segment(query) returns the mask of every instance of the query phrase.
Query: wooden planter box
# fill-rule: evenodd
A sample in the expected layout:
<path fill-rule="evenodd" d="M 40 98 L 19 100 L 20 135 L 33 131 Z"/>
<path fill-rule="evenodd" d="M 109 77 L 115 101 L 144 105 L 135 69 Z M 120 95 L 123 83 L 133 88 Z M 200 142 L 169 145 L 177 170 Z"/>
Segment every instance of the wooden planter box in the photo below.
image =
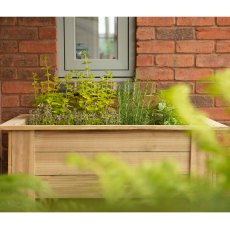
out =
<path fill-rule="evenodd" d="M 182 174 L 196 173 L 201 175 L 205 174 L 204 160 L 205 155 L 198 152 L 191 133 L 185 132 L 191 130 L 191 126 L 148 126 L 144 125 L 136 126 L 132 125 L 96 126 L 91 125 L 85 126 L 61 125 L 56 126 L 52 125 L 46 126 L 26 125 L 26 120 L 29 115 L 21 115 L 0 125 L 0 130 L 7 130 L 9 135 L 8 152 L 8 170 L 9 174 L 20 173 L 27 173 L 38 176 L 50 184 L 52 188 L 59 198 L 82 197 L 88 198 L 95 197 L 100 197 L 100 191 L 96 189 L 97 178 L 91 171 L 78 171 L 65 165 L 65 157 L 70 153 L 78 153 L 86 157 L 90 157 L 97 153 L 107 152 L 114 155 L 131 165 L 137 165 L 144 161 L 156 162 L 167 158 L 177 161 Z M 222 129 L 226 126 L 208 119 L 208 123 L 216 130 Z"/>

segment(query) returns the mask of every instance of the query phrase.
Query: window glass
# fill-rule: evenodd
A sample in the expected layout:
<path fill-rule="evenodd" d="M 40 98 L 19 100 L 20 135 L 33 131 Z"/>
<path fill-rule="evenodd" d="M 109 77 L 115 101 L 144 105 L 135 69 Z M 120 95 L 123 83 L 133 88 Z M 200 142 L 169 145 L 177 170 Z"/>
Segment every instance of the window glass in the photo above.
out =
<path fill-rule="evenodd" d="M 81 54 L 82 50 L 86 50 L 88 55 L 90 59 L 118 59 L 118 40 L 117 17 L 75 17 L 75 29 L 76 59 L 81 59 Z"/>

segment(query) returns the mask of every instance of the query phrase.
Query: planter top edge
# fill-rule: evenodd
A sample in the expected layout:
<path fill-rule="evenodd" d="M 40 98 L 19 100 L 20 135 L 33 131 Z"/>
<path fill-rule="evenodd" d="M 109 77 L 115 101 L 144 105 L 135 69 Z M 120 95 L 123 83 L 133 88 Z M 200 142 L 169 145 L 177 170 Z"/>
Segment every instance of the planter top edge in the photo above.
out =
<path fill-rule="evenodd" d="M 15 130 L 21 131 L 26 130 L 79 130 L 192 130 L 194 126 L 188 125 L 26 125 L 26 121 L 30 115 L 26 114 L 22 114 L 12 119 L 11 119 L 0 125 L 0 130 L 12 131 Z M 229 127 L 218 122 L 214 121 L 210 119 L 207 119 L 207 124 L 214 128 L 215 129 L 223 129 L 225 130 L 229 128 Z"/>

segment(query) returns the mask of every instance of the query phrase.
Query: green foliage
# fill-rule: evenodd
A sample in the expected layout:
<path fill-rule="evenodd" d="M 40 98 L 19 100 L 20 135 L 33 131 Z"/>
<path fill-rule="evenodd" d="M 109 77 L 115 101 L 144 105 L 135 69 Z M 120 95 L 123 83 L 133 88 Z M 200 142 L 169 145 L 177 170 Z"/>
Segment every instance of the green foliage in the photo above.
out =
<path fill-rule="evenodd" d="M 16 211 L 24 212 L 33 211 L 45 211 L 45 206 L 42 202 L 38 202 L 28 195 L 30 193 L 35 193 L 38 197 L 44 194 L 51 194 L 50 188 L 39 179 L 35 177 L 27 175 L 2 175 L 0 178 L 0 212 L 5 211 L 3 212 Z"/>
<path fill-rule="evenodd" d="M 69 157 L 68 162 L 73 165 L 77 165 L 80 169 L 91 169 L 99 178 L 100 187 L 102 195 L 105 199 L 101 200 L 101 204 L 92 204 L 86 203 L 84 207 L 85 211 L 140 211 L 212 211 L 230 211 L 230 196 L 226 195 L 226 191 L 223 184 L 213 185 L 205 178 L 201 179 L 194 177 L 189 178 L 180 174 L 174 162 L 166 161 L 153 165 L 147 162 L 137 167 L 128 166 L 128 165 L 110 155 L 101 154 L 90 160 L 83 157 L 73 155 Z M 83 210 L 72 202 L 72 208 Z"/>
<path fill-rule="evenodd" d="M 180 116 L 176 115 L 175 109 L 169 101 L 168 102 L 164 96 L 164 91 L 160 91 L 156 93 L 153 107 L 152 108 L 150 118 L 151 116 L 151 124 L 158 125 L 176 125 L 183 124 L 181 118 L 180 120 Z"/>
<path fill-rule="evenodd" d="M 154 84 L 151 82 L 147 82 L 143 84 L 142 82 L 132 82 L 128 81 L 123 83 L 118 86 L 117 94 L 118 100 L 118 112 L 119 116 L 120 124 L 125 125 L 175 125 L 180 124 L 178 117 L 177 118 L 175 114 L 174 109 L 170 104 L 166 102 L 160 90 L 157 94 L 153 94 L 153 90 Z"/>
<path fill-rule="evenodd" d="M 193 129 L 193 134 L 199 147 L 205 152 L 207 152 L 212 155 L 209 158 L 208 163 L 209 169 L 213 172 L 217 173 L 218 177 L 218 181 L 224 183 L 220 186 L 230 189 L 230 152 L 229 148 L 224 145 L 219 140 L 216 135 L 216 133 L 208 124 L 207 119 L 204 114 L 202 114 L 195 109 L 191 104 L 189 98 L 189 87 L 184 84 L 181 85 L 176 87 L 172 87 L 165 95 L 168 100 L 172 103 L 176 110 L 179 116 L 183 118 L 184 123 L 192 125 Z M 226 102 L 229 106 L 230 101 L 228 99 L 229 95 L 224 95 L 229 92 L 230 86 L 229 82 L 230 76 L 230 70 L 226 70 L 213 75 L 207 79 L 212 79 L 214 84 L 208 86 L 207 91 L 214 95 L 220 95 Z M 228 139 L 228 136 L 222 138 L 223 140 Z M 229 128 L 225 128 L 225 132 L 227 132 Z M 223 83 L 226 82 L 226 84 Z"/>
<path fill-rule="evenodd" d="M 35 99 L 35 108 L 30 112 L 31 116 L 27 124 L 36 125 L 66 125 L 85 124 L 83 125 L 93 124 L 97 125 L 104 124 L 116 124 L 118 118 L 116 110 L 113 108 L 116 94 L 115 84 L 112 80 L 112 73 L 107 72 L 97 81 L 95 80 L 95 76 L 90 70 L 89 66 L 90 62 L 85 52 L 82 52 L 84 59 L 83 63 L 85 67 L 84 71 L 72 71 L 66 75 L 65 75 L 63 79 L 59 79 L 57 75 L 53 75 L 49 72 L 51 67 L 47 65 L 47 60 L 45 60 L 45 67 L 41 67 L 45 72 L 44 76 L 45 80 L 40 81 L 37 74 L 33 72 L 33 83 Z M 61 85 L 65 90 L 65 92 L 60 92 Z"/>
<path fill-rule="evenodd" d="M 50 70 L 51 66 L 48 66 L 47 61 L 46 57 L 44 61 L 46 65 L 40 69 L 45 70 L 44 80 L 39 80 L 37 73 L 33 73 L 33 82 L 32 84 L 34 88 L 35 104 L 35 109 L 30 111 L 31 117 L 28 121 L 28 124 L 33 125 L 45 125 L 62 124 L 64 118 L 64 124 L 75 124 L 72 111 L 74 102 L 74 95 L 72 83 L 73 83 L 73 73 L 68 74 L 65 76 L 63 81 L 59 80 L 58 76 L 50 74 Z M 65 93 L 60 92 L 60 88 L 61 84 L 65 87 Z"/>
<path fill-rule="evenodd" d="M 151 100 L 147 100 L 148 95 L 150 97 L 152 96 L 152 92 L 153 84 L 151 83 L 147 83 L 143 90 L 141 87 L 141 82 L 134 82 L 126 81 L 119 85 L 117 90 L 118 104 L 118 111 L 120 123 L 122 125 L 142 125 L 149 124 L 149 115 L 151 110 L 151 106 L 152 104 Z M 149 94 L 148 90 L 149 92 L 149 86 L 151 87 L 150 92 Z"/>
<path fill-rule="evenodd" d="M 78 120 L 77 124 L 94 124 L 98 125 L 103 124 L 113 124 L 117 121 L 117 116 L 116 111 L 114 107 L 115 99 L 116 95 L 115 84 L 112 79 L 112 73 L 106 72 L 102 75 L 98 81 L 95 80 L 95 76 L 90 70 L 89 66 L 90 62 L 86 54 L 86 52 L 82 52 L 84 58 L 85 70 L 76 74 L 77 80 L 77 85 L 75 91 L 77 95 L 76 100 L 77 101 L 76 106 L 77 110 L 79 113 L 80 120 Z"/>
<path fill-rule="evenodd" d="M 210 95 L 217 96 L 221 95 L 221 98 L 228 104 L 230 104 L 230 96 L 229 92 L 230 84 L 230 69 L 226 69 L 225 71 L 218 71 L 214 74 L 204 79 L 204 81 L 209 82 L 211 83 L 206 87 L 206 92 L 210 94 Z"/>
<path fill-rule="evenodd" d="M 35 108 L 30 112 L 31 117 L 27 123 L 31 125 L 113 125 L 117 124 L 126 125 L 146 125 L 150 124 L 169 125 L 179 124 L 179 120 L 175 117 L 172 106 L 165 102 L 161 96 L 156 99 L 160 102 L 153 102 L 153 97 L 157 96 L 153 94 L 153 83 L 148 83 L 142 88 L 142 82 L 125 82 L 119 85 L 116 91 L 116 85 L 112 77 L 112 73 L 106 72 L 97 80 L 89 67 L 90 61 L 87 56 L 86 51 L 83 51 L 82 54 L 84 59 L 83 63 L 85 66 L 84 71 L 72 71 L 66 75 L 61 80 L 57 76 L 50 73 L 51 66 L 48 66 L 47 59 L 44 60 L 45 66 L 41 69 L 45 71 L 45 80 L 39 80 L 37 73 L 33 73 L 33 82 L 35 101 Z M 61 86 L 65 89 L 64 92 L 60 92 Z"/>
<path fill-rule="evenodd" d="M 219 141 L 214 130 L 208 125 L 206 117 L 195 109 L 192 105 L 189 98 L 189 87 L 184 84 L 173 87 L 163 93 L 166 102 L 173 105 L 177 114 L 183 118 L 183 123 L 189 124 L 192 129 L 192 134 L 201 150 L 210 154 L 207 163 L 207 171 L 217 174 L 217 181 L 213 184 L 208 177 L 198 177 L 194 175 L 187 177 L 180 175 L 175 165 L 169 162 L 164 162 L 153 165 L 147 162 L 137 167 L 131 167 L 111 156 L 104 155 L 99 155 L 92 159 L 86 159 L 82 157 L 74 155 L 70 157 L 68 161 L 72 164 L 84 169 L 89 169 L 98 175 L 101 187 L 102 194 L 105 198 L 103 205 L 105 209 L 97 206 L 93 207 L 93 211 L 191 211 L 230 211 L 230 149 L 222 145 Z M 229 84 L 221 84 L 220 88 L 219 83 L 208 90 L 215 88 L 215 95 L 221 95 L 222 92 L 229 92 Z M 222 81 L 222 76 L 226 76 L 230 77 L 230 73 L 228 70 L 220 75 L 215 75 L 216 81 Z M 88 205 L 88 210 L 92 210 L 92 206 Z M 223 96 L 228 102 L 227 96 Z M 225 131 L 230 131 L 226 127 Z"/>

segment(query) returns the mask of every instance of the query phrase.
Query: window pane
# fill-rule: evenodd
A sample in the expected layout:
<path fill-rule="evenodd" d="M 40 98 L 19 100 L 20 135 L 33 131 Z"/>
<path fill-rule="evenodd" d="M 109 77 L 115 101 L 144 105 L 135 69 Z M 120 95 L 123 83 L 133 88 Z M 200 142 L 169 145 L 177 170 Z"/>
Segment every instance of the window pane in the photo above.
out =
<path fill-rule="evenodd" d="M 117 48 L 118 50 L 117 31 L 117 17 L 75 17 L 75 31 L 76 53 L 76 59 L 81 59 L 81 54 L 82 50 L 86 50 L 88 55 L 90 59 L 117 59 L 118 55 Z"/>

